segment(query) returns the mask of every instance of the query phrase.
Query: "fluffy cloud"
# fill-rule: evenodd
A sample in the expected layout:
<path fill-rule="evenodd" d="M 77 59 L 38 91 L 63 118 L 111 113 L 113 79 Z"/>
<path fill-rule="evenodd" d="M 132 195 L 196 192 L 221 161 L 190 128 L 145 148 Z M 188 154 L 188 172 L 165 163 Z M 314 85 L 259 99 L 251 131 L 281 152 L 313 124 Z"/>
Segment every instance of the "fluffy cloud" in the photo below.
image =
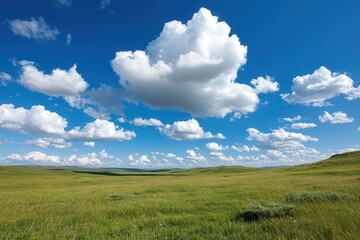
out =
<path fill-rule="evenodd" d="M 84 146 L 94 147 L 95 146 L 95 142 L 90 141 L 86 141 L 85 143 L 84 141 Z"/>
<path fill-rule="evenodd" d="M 298 122 L 300 123 L 295 123 L 291 124 L 291 128 L 296 129 L 300 129 L 313 128 L 317 126 L 315 123 L 308 123 Z"/>
<path fill-rule="evenodd" d="M 128 156 L 128 160 L 130 165 L 141 166 L 146 166 L 152 163 L 151 162 L 148 158 L 147 155 L 142 155 L 136 154 L 134 155 L 130 155 Z"/>
<path fill-rule="evenodd" d="M 165 126 L 161 127 L 158 128 L 161 133 L 174 140 L 187 140 L 208 139 L 213 138 L 224 139 L 225 137 L 220 133 L 214 135 L 210 132 L 204 132 L 204 130 L 203 129 L 195 119 L 191 119 L 187 121 L 179 121 L 175 122 L 171 125 L 167 124 Z"/>
<path fill-rule="evenodd" d="M 90 153 L 83 155 L 78 156 L 76 155 L 71 155 L 71 156 L 64 159 L 64 163 L 62 164 L 74 166 L 89 166 L 98 167 L 103 166 L 112 167 L 116 167 L 120 166 L 122 161 L 118 158 L 110 155 L 104 150 L 101 151 L 97 153 Z"/>
<path fill-rule="evenodd" d="M 339 111 L 331 114 L 329 112 L 325 111 L 324 110 L 324 114 L 319 116 L 319 118 L 320 122 L 324 123 L 328 121 L 332 124 L 337 124 L 350 123 L 354 121 L 354 118 L 351 118 L 346 115 L 348 114 Z"/>
<path fill-rule="evenodd" d="M 39 138 L 35 139 L 26 141 L 26 144 L 31 145 L 32 145 L 44 148 L 52 147 L 62 149 L 70 147 L 72 144 L 68 142 L 64 139 L 60 138 Z"/>
<path fill-rule="evenodd" d="M 40 105 L 36 106 L 32 106 L 29 110 L 21 107 L 16 109 L 13 104 L 2 104 L 0 107 L 0 128 L 25 133 L 47 134 L 51 134 L 64 135 L 66 131 L 63 129 L 67 127 L 67 121 L 62 117 L 56 113 L 46 110 L 44 106 Z"/>
<path fill-rule="evenodd" d="M 211 151 L 221 151 L 225 150 L 229 148 L 229 146 L 224 146 L 217 144 L 219 143 L 213 142 L 209 142 L 211 143 L 208 143 L 204 146 L 207 148 Z"/>
<path fill-rule="evenodd" d="M 51 74 L 46 74 L 43 72 L 38 70 L 34 62 L 26 61 L 19 61 L 22 68 L 21 74 L 19 79 L 19 83 L 31 90 L 43 93 L 49 96 L 60 97 L 70 97 L 75 96 L 84 91 L 85 91 L 88 86 L 88 84 L 76 70 L 76 65 L 73 65 L 68 71 L 64 70 L 58 69 L 53 70 Z"/>
<path fill-rule="evenodd" d="M 12 154 L 7 156 L 6 159 L 22 164 L 27 164 L 42 165 L 57 164 L 61 163 L 61 158 L 57 156 L 48 155 L 44 153 L 36 151 L 35 151 L 27 153 L 24 157 L 18 154 Z"/>
<path fill-rule="evenodd" d="M 150 126 L 159 127 L 163 125 L 163 124 L 160 120 L 152 118 L 148 119 L 136 118 L 131 122 L 136 126 Z"/>
<path fill-rule="evenodd" d="M 92 122 L 86 124 L 84 128 L 76 127 L 69 131 L 64 131 L 68 124 L 67 120 L 56 113 L 46 110 L 44 106 L 40 105 L 30 107 L 32 109 L 16 108 L 11 104 L 2 104 L 0 107 L 0 129 L 3 129 L 15 131 L 23 133 L 40 134 L 51 134 L 72 140 L 117 140 L 121 141 L 125 140 L 129 140 L 137 136 L 134 131 L 127 131 L 106 120 L 100 120 L 98 119 Z M 42 138 L 41 145 L 45 146 L 47 141 L 52 143 L 47 146 L 51 146 L 56 143 L 53 141 L 60 141 L 52 138 Z M 39 141 L 33 141 L 32 144 L 39 143 Z"/>
<path fill-rule="evenodd" d="M 239 152 L 258 152 L 259 150 L 258 148 L 254 146 L 250 147 L 246 145 L 240 146 L 233 145 L 232 144 L 231 149 L 236 151 Z"/>
<path fill-rule="evenodd" d="M 231 156 L 227 156 L 225 155 L 221 152 L 210 152 L 210 155 L 212 159 L 215 159 L 221 161 L 227 161 L 234 162 L 235 159 Z"/>
<path fill-rule="evenodd" d="M 161 156 L 164 161 L 168 162 L 168 159 L 173 160 L 175 160 L 181 162 L 185 159 L 181 157 L 180 157 L 173 153 L 156 152 L 153 152 L 151 153 L 154 160 L 157 160 L 157 157 L 160 156 Z"/>
<path fill-rule="evenodd" d="M 353 85 L 353 80 L 345 74 L 333 73 L 329 70 L 323 66 L 318 69 L 312 74 L 308 74 L 303 76 L 298 76 L 293 79 L 292 93 L 288 94 L 281 94 L 282 98 L 289 103 L 294 104 L 300 104 L 316 106 L 320 106 L 329 105 L 327 100 L 342 94 L 346 95 L 346 98 L 350 100 L 360 97 L 360 87 L 356 88 Z"/>
<path fill-rule="evenodd" d="M 266 149 L 276 149 L 276 150 L 280 149 L 303 148 L 303 142 L 316 142 L 319 140 L 310 136 L 304 135 L 300 133 L 288 132 L 281 128 L 273 131 L 270 133 L 263 133 L 254 128 L 248 128 L 247 131 L 249 135 L 247 139 L 251 141 L 255 141 L 262 147 Z"/>
<path fill-rule="evenodd" d="M 13 20 L 10 20 L 9 23 L 10 28 L 14 34 L 19 35 L 25 37 L 29 39 L 44 40 L 55 40 L 60 32 L 55 28 L 50 28 L 42 17 L 37 18 L 39 19 L 31 18 L 31 20 L 30 21 L 17 19 Z"/>
<path fill-rule="evenodd" d="M 126 131 L 121 128 L 121 129 L 112 122 L 105 120 L 100 120 L 98 119 L 90 123 L 87 123 L 83 129 L 80 129 L 80 127 L 76 127 L 68 132 L 67 134 L 71 139 L 88 140 L 116 140 L 120 141 L 129 140 L 137 136 L 134 131 Z"/>
<path fill-rule="evenodd" d="M 72 0 L 53 0 L 54 5 L 57 7 L 62 8 L 66 8 L 71 7 L 73 3 L 72 4 Z"/>
<path fill-rule="evenodd" d="M 124 89 L 124 98 L 134 102 L 142 102 L 151 107 L 158 109 L 176 109 L 188 112 L 196 116 L 210 116 L 223 117 L 232 112 L 243 114 L 254 112 L 259 101 L 256 91 L 251 86 L 235 82 L 239 68 L 246 63 L 247 47 L 240 44 L 239 38 L 234 34 L 229 36 L 230 28 L 227 23 L 218 21 L 217 17 L 212 15 L 209 10 L 202 8 L 194 14 L 193 18 L 185 24 L 178 21 L 173 21 L 166 23 L 160 35 L 146 47 L 146 51 L 121 51 L 116 53 L 116 57 L 112 61 L 112 68 L 120 77 L 120 83 Z M 266 79 L 256 84 L 259 92 L 276 88 Z M 263 88 L 263 82 L 267 84 Z"/>
<path fill-rule="evenodd" d="M 265 78 L 263 77 L 259 77 L 256 79 L 251 80 L 251 84 L 255 87 L 255 91 L 257 94 L 262 93 L 275 92 L 279 90 L 279 85 L 278 83 L 273 81 L 273 78 L 266 76 Z"/>
<path fill-rule="evenodd" d="M 356 130 L 359 131 L 360 131 L 360 127 Z"/>
<path fill-rule="evenodd" d="M 194 150 L 190 149 L 186 151 L 187 157 L 189 159 L 193 162 L 196 163 L 206 161 L 206 158 L 199 153 L 196 153 Z"/>
<path fill-rule="evenodd" d="M 301 120 L 303 118 L 299 115 L 297 116 L 296 116 L 292 118 L 287 117 L 283 118 L 283 120 L 289 122 L 293 122 Z"/>

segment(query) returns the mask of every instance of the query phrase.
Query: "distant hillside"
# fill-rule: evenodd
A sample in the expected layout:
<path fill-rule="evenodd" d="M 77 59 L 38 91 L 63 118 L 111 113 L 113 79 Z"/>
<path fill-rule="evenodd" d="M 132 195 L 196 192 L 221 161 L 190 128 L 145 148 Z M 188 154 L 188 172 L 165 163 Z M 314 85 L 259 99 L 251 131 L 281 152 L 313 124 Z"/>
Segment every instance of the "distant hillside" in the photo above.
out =
<path fill-rule="evenodd" d="M 343 174 L 347 175 L 360 174 L 360 151 L 355 151 L 353 152 L 349 152 L 340 154 L 336 154 L 332 156 L 328 159 L 309 164 L 300 165 L 289 167 L 284 168 L 285 170 L 290 171 L 302 172 L 308 174 L 315 174 L 319 173 L 330 174 Z"/>

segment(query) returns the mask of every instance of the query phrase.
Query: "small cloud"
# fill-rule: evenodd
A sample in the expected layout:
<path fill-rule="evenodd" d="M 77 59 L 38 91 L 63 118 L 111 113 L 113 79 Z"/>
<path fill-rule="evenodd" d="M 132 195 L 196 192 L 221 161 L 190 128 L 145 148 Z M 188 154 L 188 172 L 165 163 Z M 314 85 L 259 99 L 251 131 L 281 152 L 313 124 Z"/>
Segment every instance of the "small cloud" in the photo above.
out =
<path fill-rule="evenodd" d="M 281 94 L 282 99 L 291 104 L 298 104 L 309 105 L 319 107 L 330 105 L 331 104 L 326 101 L 341 94 L 345 95 L 347 100 L 352 100 L 360 97 L 360 86 L 356 88 L 353 86 L 354 82 L 350 77 L 345 74 L 333 73 L 325 67 L 322 66 L 318 69 L 313 72 L 315 73 L 295 77 L 293 80 L 292 92 L 287 94 Z"/>
<path fill-rule="evenodd" d="M 100 0 L 99 8 L 101 9 L 105 9 L 107 7 L 111 4 L 111 0 Z"/>
<path fill-rule="evenodd" d="M 84 141 L 84 146 L 94 147 L 95 146 L 95 142 L 89 141 L 85 142 Z"/>
<path fill-rule="evenodd" d="M 159 120 L 154 118 L 147 119 L 143 119 L 139 117 L 137 118 L 136 118 L 132 121 L 130 122 L 136 126 L 147 126 L 160 127 L 164 124 Z"/>
<path fill-rule="evenodd" d="M 55 97 L 59 97 L 70 98 L 78 95 L 82 92 L 84 92 L 89 85 L 88 84 L 77 71 L 77 67 L 75 63 L 69 70 L 63 70 L 58 68 L 53 70 L 50 74 L 46 74 L 37 68 L 34 62 L 24 60 L 19 62 L 20 66 L 22 67 L 21 74 L 19 79 L 19 83 L 29 89 L 35 91 L 40 92 L 49 96 Z"/>
<path fill-rule="evenodd" d="M 233 145 L 232 144 L 231 149 L 236 151 L 239 152 L 258 152 L 259 150 L 260 149 L 255 146 L 250 147 L 246 145 L 240 146 Z"/>
<path fill-rule="evenodd" d="M 300 129 L 313 128 L 317 126 L 315 123 L 308 123 L 298 122 L 300 123 L 295 123 L 291 124 L 291 128 L 296 129 Z"/>
<path fill-rule="evenodd" d="M 46 148 L 51 147 L 62 149 L 69 148 L 72 144 L 66 141 L 65 139 L 61 138 L 39 138 L 35 139 L 26 141 L 27 146 L 28 145 L 32 145 L 37 146 L 42 148 Z"/>
<path fill-rule="evenodd" d="M 329 122 L 332 124 L 339 124 L 350 123 L 354 121 L 354 118 L 352 118 L 348 117 L 346 113 L 340 111 L 336 112 L 335 112 L 331 114 L 329 112 L 325 111 L 324 110 L 324 114 L 319 116 L 319 119 L 321 123 Z"/>
<path fill-rule="evenodd" d="M 301 120 L 303 118 L 299 115 L 297 116 L 296 116 L 292 118 L 287 117 L 283 118 L 283 120 L 289 122 L 293 122 Z"/>
<path fill-rule="evenodd" d="M 199 153 L 196 153 L 194 150 L 190 149 L 186 151 L 187 157 L 189 159 L 193 162 L 195 163 L 202 162 L 206 161 L 206 158 Z"/>
<path fill-rule="evenodd" d="M 121 123 L 126 123 L 126 119 L 124 117 L 120 117 L 119 119 L 118 117 L 118 121 Z"/>
<path fill-rule="evenodd" d="M 208 143 L 204 146 L 207 148 L 211 151 L 220 151 L 225 150 L 229 148 L 229 146 L 224 146 L 217 144 L 219 143 L 213 142 L 209 142 L 211 143 Z"/>
<path fill-rule="evenodd" d="M 32 18 L 28 21 L 29 20 L 23 20 L 17 19 L 8 21 L 9 23 L 10 28 L 14 34 L 25 37 L 29 39 L 42 40 L 56 40 L 58 35 L 61 33 L 55 28 L 50 28 L 42 17 L 37 18 L 39 19 Z"/>
<path fill-rule="evenodd" d="M 164 126 L 158 128 L 159 131 L 171 139 L 179 141 L 182 140 L 189 140 L 208 139 L 212 138 L 225 139 L 225 137 L 223 134 L 219 133 L 215 135 L 210 132 L 205 132 L 201 126 L 199 125 L 198 121 L 194 119 L 191 119 L 187 121 L 179 121 L 175 122 L 171 125 L 167 124 Z"/>
<path fill-rule="evenodd" d="M 70 44 L 72 41 L 72 36 L 69 32 L 66 36 L 66 45 L 70 45 Z"/>
<path fill-rule="evenodd" d="M 130 140 L 136 136 L 135 132 L 131 131 L 127 131 L 121 128 L 120 130 L 113 122 L 111 122 L 104 120 L 97 119 L 91 123 L 87 123 L 83 129 L 80 129 L 80 127 L 76 127 L 68 132 L 67 131 L 67 135 L 72 139 L 79 140 L 117 140 L 119 141 Z"/>
<path fill-rule="evenodd" d="M 144 155 L 134 154 L 135 155 L 130 155 L 128 156 L 128 160 L 130 165 L 139 166 L 146 166 L 150 164 L 151 164 L 151 159 L 150 161 L 148 157 L 146 156 L 148 155 Z"/>
<path fill-rule="evenodd" d="M 0 86 L 6 86 L 12 79 L 11 75 L 5 72 L 0 72 Z"/>
<path fill-rule="evenodd" d="M 279 86 L 278 82 L 275 82 L 273 81 L 274 79 L 268 76 L 264 77 L 259 77 L 256 79 L 251 80 L 251 84 L 255 87 L 255 91 L 257 94 L 262 93 L 275 92 L 279 90 Z"/>
<path fill-rule="evenodd" d="M 54 5 L 59 8 L 67 8 L 71 7 L 73 3 L 72 0 L 53 0 Z"/>

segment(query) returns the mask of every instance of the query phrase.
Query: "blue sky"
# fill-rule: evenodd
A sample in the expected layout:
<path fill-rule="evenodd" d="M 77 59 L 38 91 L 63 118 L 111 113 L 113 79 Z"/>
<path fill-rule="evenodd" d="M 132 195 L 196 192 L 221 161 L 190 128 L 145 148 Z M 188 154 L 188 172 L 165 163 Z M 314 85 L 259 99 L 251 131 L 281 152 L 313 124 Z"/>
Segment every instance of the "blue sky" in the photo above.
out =
<path fill-rule="evenodd" d="M 144 168 L 189 167 L 227 165 L 264 166 L 291 165 L 319 160 L 339 152 L 359 149 L 360 131 L 359 112 L 360 86 L 360 18 L 357 11 L 360 6 L 358 1 L 227 1 L 136 1 L 102 0 L 85 1 L 69 0 L 43 0 L 34 2 L 14 0 L 0 3 L 0 165 L 71 165 L 95 167 L 135 167 Z"/>

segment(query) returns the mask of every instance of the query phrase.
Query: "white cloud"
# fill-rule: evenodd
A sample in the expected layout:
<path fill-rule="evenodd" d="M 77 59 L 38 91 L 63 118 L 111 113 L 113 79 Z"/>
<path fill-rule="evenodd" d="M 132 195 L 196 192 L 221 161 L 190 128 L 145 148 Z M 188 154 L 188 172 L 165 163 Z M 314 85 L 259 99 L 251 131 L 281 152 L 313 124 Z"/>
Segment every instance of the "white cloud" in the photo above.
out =
<path fill-rule="evenodd" d="M 348 117 L 346 113 L 340 111 L 336 112 L 335 112 L 331 114 L 329 112 L 325 111 L 324 110 L 324 114 L 319 116 L 319 118 L 320 122 L 324 123 L 328 121 L 332 124 L 337 124 L 350 123 L 354 121 L 354 118 L 352 118 Z"/>
<path fill-rule="evenodd" d="M 12 80 L 12 79 L 11 75 L 5 72 L 0 72 L 0 86 L 6 86 L 8 82 Z"/>
<path fill-rule="evenodd" d="M 32 18 L 29 21 L 25 20 L 16 19 L 14 20 L 10 20 L 9 23 L 10 28 L 14 34 L 19 35 L 25 37 L 29 39 L 44 40 L 55 40 L 60 32 L 55 28 L 50 28 L 42 17 L 37 18 L 39 19 Z"/>
<path fill-rule="evenodd" d="M 303 148 L 304 146 L 301 142 L 317 142 L 318 139 L 300 133 L 288 132 L 281 128 L 276 130 L 274 130 L 270 133 L 263 133 L 254 128 L 248 128 L 247 131 L 249 135 L 247 139 L 250 140 L 255 141 L 262 147 L 266 149 L 275 149 L 277 150 L 282 149 L 286 149 Z"/>
<path fill-rule="evenodd" d="M 190 149 L 186 151 L 187 157 L 189 159 L 193 162 L 195 163 L 202 162 L 206 161 L 206 158 L 199 153 L 196 153 L 194 150 Z"/>
<path fill-rule="evenodd" d="M 121 123 L 126 123 L 126 119 L 124 117 L 120 117 L 119 119 L 118 117 L 118 121 Z"/>
<path fill-rule="evenodd" d="M 86 141 L 85 143 L 84 141 L 84 146 L 94 147 L 95 146 L 95 142 L 91 141 Z"/>
<path fill-rule="evenodd" d="M 72 36 L 69 32 L 66 36 L 66 45 L 70 45 L 72 41 Z"/>
<path fill-rule="evenodd" d="M 172 153 L 168 153 L 167 155 L 166 153 L 166 158 L 174 159 L 178 161 L 182 161 L 185 160 L 181 157 L 176 156 L 178 155 Z"/>
<path fill-rule="evenodd" d="M 211 143 L 208 143 L 204 146 L 207 148 L 211 151 L 221 151 L 225 150 L 229 148 L 229 146 L 224 146 L 217 144 L 219 143 L 213 142 L 209 142 Z"/>
<path fill-rule="evenodd" d="M 65 139 L 61 138 L 39 138 L 35 139 L 26 141 L 26 144 L 31 145 L 32 145 L 44 148 L 52 147 L 62 149 L 70 147 L 72 144 L 66 141 Z"/>
<path fill-rule="evenodd" d="M 210 152 L 210 154 L 211 158 L 216 159 L 222 161 L 227 161 L 234 162 L 235 159 L 231 156 L 227 156 L 225 155 L 221 152 Z"/>
<path fill-rule="evenodd" d="M 72 0 L 55 0 L 53 1 L 55 6 L 61 8 L 66 8 L 71 7 L 73 3 L 72 4 Z"/>
<path fill-rule="evenodd" d="M 5 157 L 5 163 L 8 165 L 20 164 L 23 165 L 23 164 L 27 165 L 31 164 L 36 165 L 50 165 L 73 166 L 86 166 L 93 167 L 91 166 L 98 167 L 102 166 L 113 167 L 117 167 L 121 165 L 121 160 L 111 155 L 107 154 L 105 150 L 103 150 L 98 153 L 90 153 L 83 155 L 78 156 L 76 155 L 71 155 L 70 157 L 66 157 L 62 158 L 58 156 L 48 155 L 44 153 L 38 151 L 30 152 L 23 156 L 16 154 L 12 154 Z"/>
<path fill-rule="evenodd" d="M 111 0 L 100 0 L 99 8 L 102 9 L 104 9 L 111 4 Z"/>
<path fill-rule="evenodd" d="M 239 152 L 257 152 L 260 150 L 255 146 L 250 147 L 246 145 L 240 146 L 233 145 L 232 144 L 231 149 L 236 151 Z"/>
<path fill-rule="evenodd" d="M 69 131 L 64 131 L 68 124 L 67 120 L 56 113 L 46 110 L 44 106 L 40 105 L 30 107 L 32 109 L 16 108 L 11 104 L 2 104 L 0 107 L 0 129 L 3 129 L 15 131 L 23 133 L 40 134 L 51 134 L 72 140 L 117 140 L 121 141 L 125 140 L 129 140 L 137 136 L 134 131 L 127 131 L 106 120 L 100 120 L 98 119 L 92 122 L 86 124 L 84 128 L 76 127 Z M 51 138 L 47 138 L 48 141 Z"/>
<path fill-rule="evenodd" d="M 356 130 L 359 131 L 360 131 L 360 127 Z"/>
<path fill-rule="evenodd" d="M 278 83 L 273 81 L 273 78 L 266 76 L 265 78 L 263 77 L 259 77 L 256 79 L 251 80 L 251 84 L 255 87 L 255 91 L 257 94 L 262 93 L 275 92 L 279 90 L 279 85 Z"/>
<path fill-rule="evenodd" d="M 80 127 L 76 127 L 68 132 L 68 136 L 72 139 L 87 140 L 118 140 L 120 141 L 129 140 L 137 136 L 134 131 L 126 131 L 121 128 L 121 129 L 112 122 L 105 120 L 101 120 L 97 119 L 91 123 L 87 123 L 83 129 L 80 129 Z"/>
<path fill-rule="evenodd" d="M 44 106 L 40 105 L 36 106 L 32 106 L 29 110 L 21 107 L 16 109 L 13 104 L 2 104 L 0 107 L 0 128 L 25 133 L 51 134 L 64 135 L 65 133 L 64 127 L 65 129 L 67 126 L 67 120 L 56 113 L 46 110 Z"/>
<path fill-rule="evenodd" d="M 353 85 L 353 81 L 350 77 L 345 74 L 333 73 L 329 70 L 323 66 L 318 69 L 312 74 L 302 75 L 304 76 L 298 76 L 293 79 L 292 93 L 288 94 L 281 94 L 282 98 L 289 103 L 294 104 L 300 104 L 316 106 L 323 106 L 330 104 L 326 101 L 341 94 L 346 95 L 346 98 L 350 100 L 360 97 L 360 87 L 356 88 Z"/>
<path fill-rule="evenodd" d="M 31 90 L 43 93 L 49 96 L 58 97 L 70 97 L 75 96 L 85 91 L 88 86 L 88 84 L 76 70 L 76 65 L 74 64 L 68 71 L 59 69 L 59 68 L 53 70 L 51 74 L 46 74 L 43 72 L 38 70 L 34 62 L 26 61 L 21 61 L 19 62 L 22 67 L 22 71 L 19 80 L 21 84 Z"/>
<path fill-rule="evenodd" d="M 26 164 L 45 165 L 53 164 L 57 164 L 61 163 L 61 158 L 57 156 L 48 155 L 44 153 L 38 151 L 28 152 L 25 156 L 22 156 L 18 154 L 12 154 L 7 156 L 6 158 L 10 160 L 15 161 L 18 163 L 21 162 Z"/>
<path fill-rule="evenodd" d="M 313 123 L 308 123 L 298 122 L 300 123 L 295 123 L 291 124 L 291 128 L 296 129 L 300 129 L 313 128 L 317 126 L 317 124 Z"/>
<path fill-rule="evenodd" d="M 171 125 L 167 124 L 165 126 L 161 127 L 158 128 L 161 133 L 174 140 L 188 140 L 207 139 L 214 138 L 223 139 L 225 138 L 223 134 L 219 133 L 215 135 L 214 135 L 210 132 L 204 132 L 203 128 L 199 125 L 198 121 L 194 119 L 191 119 L 187 121 L 179 121 L 175 122 Z"/>
<path fill-rule="evenodd" d="M 96 167 L 103 166 L 111 167 L 112 166 L 117 167 L 115 166 L 120 166 L 121 162 L 122 161 L 118 158 L 110 155 L 104 150 L 103 150 L 98 153 L 90 153 L 83 155 L 79 156 L 75 155 L 71 155 L 71 156 L 64 159 L 64 163 L 65 165 L 78 166 L 92 166 Z"/>
<path fill-rule="evenodd" d="M 148 159 L 147 155 L 142 155 L 137 154 L 133 155 L 130 155 L 128 156 L 128 160 L 130 165 L 139 166 L 146 166 L 151 164 L 151 160 Z"/>
<path fill-rule="evenodd" d="M 166 23 L 160 35 L 146 47 L 146 51 L 120 51 L 112 61 L 113 70 L 120 76 L 120 83 L 124 89 L 124 98 L 134 102 L 142 102 L 155 109 L 175 109 L 188 112 L 196 116 L 210 116 L 223 117 L 232 112 L 244 114 L 255 111 L 256 107 L 259 102 L 257 94 L 253 88 L 247 85 L 235 82 L 239 68 L 246 63 L 247 47 L 240 44 L 239 38 L 234 34 L 229 36 L 230 28 L 227 23 L 218 21 L 217 17 L 212 15 L 209 10 L 202 8 L 194 14 L 193 18 L 185 24 L 178 21 L 173 21 Z"/>
<path fill-rule="evenodd" d="M 283 120 L 289 122 L 293 122 L 301 120 L 303 118 L 299 115 L 297 116 L 296 116 L 292 118 L 287 117 L 283 118 Z"/>
<path fill-rule="evenodd" d="M 163 125 L 163 124 L 160 120 L 152 118 L 148 119 L 143 119 L 139 117 L 137 118 L 136 118 L 131 122 L 136 126 L 150 126 L 159 127 Z"/>

